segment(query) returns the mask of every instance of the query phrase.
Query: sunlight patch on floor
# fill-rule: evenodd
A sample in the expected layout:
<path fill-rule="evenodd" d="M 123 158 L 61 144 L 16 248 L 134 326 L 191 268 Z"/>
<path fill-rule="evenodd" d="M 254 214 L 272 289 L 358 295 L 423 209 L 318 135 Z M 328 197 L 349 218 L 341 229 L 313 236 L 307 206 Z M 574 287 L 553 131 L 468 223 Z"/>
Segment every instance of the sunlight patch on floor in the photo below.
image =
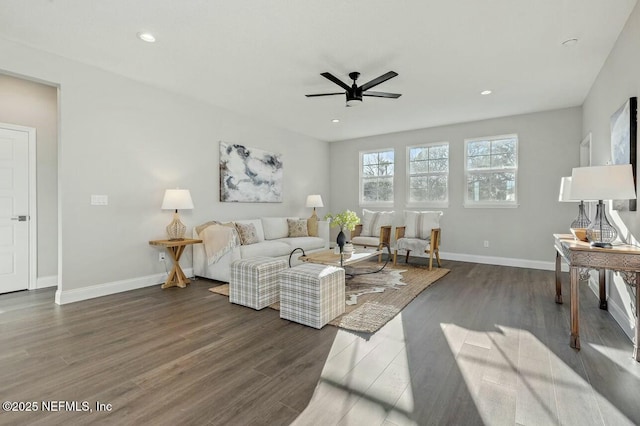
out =
<path fill-rule="evenodd" d="M 357 425 L 381 424 L 386 421 L 398 425 L 416 425 L 410 418 L 414 405 L 401 313 L 376 333 L 370 336 L 368 340 L 341 329 L 337 333 L 314 394 L 308 405 L 293 424 L 298 425 L 321 424 Z"/>
<path fill-rule="evenodd" d="M 440 324 L 443 332 L 479 414 L 486 424 L 496 423 L 497 408 L 505 420 L 524 425 L 568 423 L 579 424 L 603 424 L 602 410 L 614 414 L 617 419 L 627 420 L 624 415 L 593 389 L 587 378 L 582 375 L 583 369 L 581 357 L 567 346 L 567 358 L 575 361 L 576 365 L 568 365 L 533 334 L 529 331 L 496 325 L 494 331 L 480 331 L 468 329 L 454 324 Z M 589 408 L 578 412 L 562 410 L 564 406 L 581 406 Z M 607 347 L 605 353 L 613 349 Z"/>

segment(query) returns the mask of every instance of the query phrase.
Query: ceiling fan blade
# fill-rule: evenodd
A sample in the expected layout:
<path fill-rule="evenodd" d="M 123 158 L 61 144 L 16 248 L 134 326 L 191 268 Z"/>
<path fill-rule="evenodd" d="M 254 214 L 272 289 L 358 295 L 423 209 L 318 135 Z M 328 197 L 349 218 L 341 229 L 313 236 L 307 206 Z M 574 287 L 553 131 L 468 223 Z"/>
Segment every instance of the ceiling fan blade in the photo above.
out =
<path fill-rule="evenodd" d="M 400 94 L 395 93 L 379 92 L 374 92 L 368 91 L 361 94 L 364 96 L 378 97 L 385 98 L 398 98 L 402 95 Z"/>
<path fill-rule="evenodd" d="M 323 96 L 340 95 L 344 95 L 344 92 L 340 92 L 338 93 L 333 93 L 315 94 L 310 94 L 304 95 L 307 97 L 316 97 Z"/>
<path fill-rule="evenodd" d="M 351 90 L 351 87 L 339 79 L 328 72 L 323 72 L 325 73 L 321 73 L 322 76 L 333 82 L 348 91 Z"/>
<path fill-rule="evenodd" d="M 399 74 L 393 71 L 390 71 L 366 83 L 361 86 L 362 90 L 365 91 L 390 79 L 398 75 Z"/>

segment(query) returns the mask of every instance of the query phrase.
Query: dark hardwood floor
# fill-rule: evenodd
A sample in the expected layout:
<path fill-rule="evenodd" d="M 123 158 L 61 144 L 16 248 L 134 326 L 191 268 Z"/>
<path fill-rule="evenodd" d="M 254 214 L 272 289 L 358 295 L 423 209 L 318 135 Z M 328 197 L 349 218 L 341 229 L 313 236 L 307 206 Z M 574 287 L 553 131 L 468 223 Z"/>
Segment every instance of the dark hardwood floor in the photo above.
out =
<path fill-rule="evenodd" d="M 581 291 L 581 352 L 569 348 L 569 304 L 555 305 L 553 272 L 445 261 L 451 272 L 420 295 L 393 320 L 374 335 L 354 334 L 328 326 L 319 331 L 280 319 L 277 311 L 266 309 L 260 311 L 229 304 L 227 298 L 207 291 L 217 282 L 196 280 L 186 289 L 152 287 L 62 306 L 53 304 L 53 289 L 0 295 L 0 400 L 5 401 L 63 401 L 87 401 L 94 412 L 0 412 L 0 424 L 71 425 L 81 424 L 156 425 L 306 425 L 503 424 L 507 425 L 578 424 L 640 424 L 640 365 L 631 359 L 632 344 L 608 313 L 599 310 L 596 296 L 583 284 Z M 112 405 L 112 411 L 96 412 L 96 401 Z M 563 290 L 568 294 L 568 278 L 565 273 Z"/>

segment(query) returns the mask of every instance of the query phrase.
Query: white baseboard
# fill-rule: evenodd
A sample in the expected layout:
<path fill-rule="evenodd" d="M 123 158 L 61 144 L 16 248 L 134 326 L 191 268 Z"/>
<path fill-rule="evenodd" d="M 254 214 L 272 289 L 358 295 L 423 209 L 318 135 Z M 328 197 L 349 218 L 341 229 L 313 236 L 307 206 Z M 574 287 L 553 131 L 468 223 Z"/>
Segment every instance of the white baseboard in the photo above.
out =
<path fill-rule="evenodd" d="M 167 280 L 167 273 L 160 273 L 151 275 L 96 285 L 77 289 L 65 290 L 60 288 L 56 291 L 55 298 L 55 303 L 61 305 L 104 296 L 141 288 L 160 284 Z M 185 275 L 189 277 L 193 276 L 193 268 L 184 268 Z"/>
<path fill-rule="evenodd" d="M 635 321 L 626 314 L 625 310 L 618 305 L 613 299 L 607 297 L 607 309 L 609 313 L 620 326 L 629 339 L 633 342 L 634 336 Z M 599 283 L 597 279 L 591 278 L 590 277 L 588 286 L 599 299 Z"/>
<path fill-rule="evenodd" d="M 53 275 L 51 276 L 37 277 L 36 284 L 35 289 L 38 289 L 52 287 L 56 287 L 58 284 L 58 279 L 57 275 Z"/>
<path fill-rule="evenodd" d="M 440 253 L 441 260 L 442 259 L 475 263 L 496 265 L 518 267 L 545 270 L 555 270 L 555 261 L 548 262 L 544 261 L 538 261 L 523 259 L 498 257 L 494 256 L 488 256 L 465 254 L 441 252 Z"/>

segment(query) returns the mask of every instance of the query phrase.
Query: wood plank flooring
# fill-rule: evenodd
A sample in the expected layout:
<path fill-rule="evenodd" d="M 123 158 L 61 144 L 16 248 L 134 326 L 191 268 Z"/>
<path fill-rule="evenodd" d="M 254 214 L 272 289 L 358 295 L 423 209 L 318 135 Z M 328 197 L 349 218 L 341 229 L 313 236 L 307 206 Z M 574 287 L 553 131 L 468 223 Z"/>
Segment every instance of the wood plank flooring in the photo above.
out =
<path fill-rule="evenodd" d="M 52 289 L 0 295 L 0 400 L 5 401 L 88 401 L 94 412 L 42 412 L 20 413 L 0 411 L 0 424 L 57 425 L 107 424 L 130 425 L 422 425 L 440 424 L 541 425 L 549 424 L 612 425 L 640 424 L 640 364 L 631 359 L 632 344 L 608 313 L 599 310 L 597 298 L 584 284 L 581 289 L 581 352 L 569 348 L 569 304 L 555 305 L 553 272 L 445 261 L 451 272 L 420 295 L 393 320 L 374 335 L 352 333 L 329 326 L 316 330 L 280 319 L 277 311 L 266 309 L 260 311 L 229 304 L 227 298 L 207 291 L 215 282 L 197 279 L 185 289 L 152 287 L 63 306 L 54 305 Z M 95 401 L 112 404 L 111 412 L 96 412 Z M 568 295 L 568 277 L 565 273 L 563 291 Z"/>

